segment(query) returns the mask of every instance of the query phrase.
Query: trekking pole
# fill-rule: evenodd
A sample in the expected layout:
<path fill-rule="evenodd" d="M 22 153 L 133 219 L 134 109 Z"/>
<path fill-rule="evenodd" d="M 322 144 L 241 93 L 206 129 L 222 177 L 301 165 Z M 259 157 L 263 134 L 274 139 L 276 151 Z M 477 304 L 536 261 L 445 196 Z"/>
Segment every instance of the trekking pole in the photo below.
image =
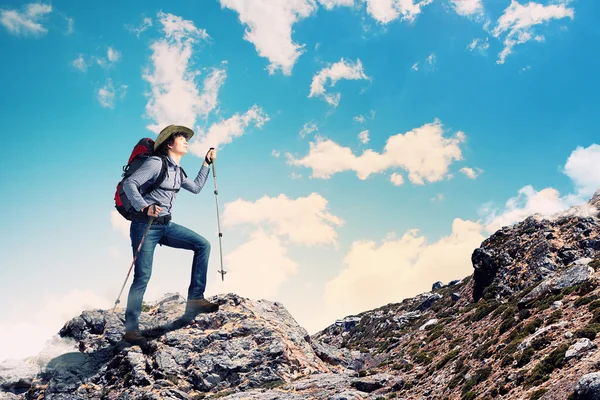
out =
<path fill-rule="evenodd" d="M 137 249 L 127 275 L 114 306 L 114 307 L 112 311 L 114 313 L 118 304 L 120 303 L 120 297 L 123 291 L 132 269 L 146 237 L 153 222 L 154 218 L 155 217 L 150 217 L 145 231 L 143 235 L 139 245 Z M 156 205 L 153 206 L 156 207 Z"/>
<path fill-rule="evenodd" d="M 221 273 L 222 281 L 224 281 L 224 275 L 228 272 L 223 269 L 222 243 L 221 242 L 222 235 L 220 225 L 219 213 L 218 198 L 218 192 L 216 180 L 216 165 L 214 159 L 212 162 L 213 167 L 212 172 L 213 170 L 214 186 L 214 191 L 216 202 L 217 217 L 218 231 L 219 240 L 220 256 L 221 270 L 217 272 Z M 210 148 L 211 151 L 215 148 Z"/>

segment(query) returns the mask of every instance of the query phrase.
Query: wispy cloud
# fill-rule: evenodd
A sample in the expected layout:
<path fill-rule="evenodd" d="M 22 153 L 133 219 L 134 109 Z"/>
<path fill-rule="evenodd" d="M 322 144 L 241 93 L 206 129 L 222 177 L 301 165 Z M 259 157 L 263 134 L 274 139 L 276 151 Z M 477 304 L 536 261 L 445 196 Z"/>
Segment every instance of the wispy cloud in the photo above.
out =
<path fill-rule="evenodd" d="M 489 40 L 486 36 L 485 40 L 480 38 L 474 38 L 467 47 L 470 51 L 473 51 L 478 50 L 480 53 L 485 54 L 489 48 Z"/>
<path fill-rule="evenodd" d="M 158 17 L 165 36 L 152 44 L 151 68 L 146 69 L 143 74 L 143 78 L 150 84 L 149 100 L 146 106 L 146 115 L 155 122 L 147 126 L 151 131 L 158 132 L 165 126 L 175 122 L 192 128 L 199 117 L 206 117 L 217 105 L 218 92 L 225 80 L 226 74 L 225 70 L 216 68 L 210 69 L 204 81 L 204 89 L 201 93 L 196 84 L 195 79 L 202 71 L 193 69 L 191 59 L 193 46 L 199 42 L 209 40 L 209 35 L 205 30 L 195 27 L 193 22 L 171 14 L 165 14 L 161 12 Z"/>
<path fill-rule="evenodd" d="M 127 90 L 127 85 L 120 85 L 116 90 L 111 80 L 109 77 L 106 81 L 104 86 L 98 90 L 97 97 L 99 102 L 102 107 L 109 108 L 114 108 L 116 99 L 122 99 L 126 96 Z"/>
<path fill-rule="evenodd" d="M 48 32 L 46 28 L 41 24 L 41 20 L 52 11 L 52 6 L 47 4 L 37 3 L 30 3 L 23 7 L 23 11 L 0 9 L 0 23 L 12 34 L 19 36 L 29 36 L 40 37 Z"/>
<path fill-rule="evenodd" d="M 437 59 L 435 54 L 431 53 L 422 63 L 423 67 L 423 69 L 426 73 L 435 71 L 437 68 Z M 420 62 L 416 62 L 412 65 L 411 69 L 415 71 L 419 71 L 420 67 Z"/>
<path fill-rule="evenodd" d="M 308 122 L 304 124 L 302 129 L 300 130 L 299 134 L 301 138 L 305 138 L 307 134 L 308 135 L 314 132 L 318 131 L 318 126 L 313 122 Z"/>
<path fill-rule="evenodd" d="M 207 132 L 201 130 L 198 132 L 197 139 L 193 140 L 190 146 L 190 151 L 199 156 L 204 157 L 207 150 L 211 147 L 218 149 L 230 143 L 236 138 L 242 136 L 246 131 L 249 126 L 253 125 L 260 129 L 269 119 L 268 115 L 259 107 L 255 105 L 243 114 L 236 114 L 226 120 L 222 120 L 211 125 Z"/>
<path fill-rule="evenodd" d="M 254 1 L 242 0 L 220 0 L 221 6 L 236 11 L 239 15 L 240 22 L 247 27 L 243 38 L 253 44 L 260 56 L 268 59 L 270 63 L 267 68 L 271 75 L 280 69 L 284 75 L 291 75 L 292 69 L 297 59 L 304 51 L 304 46 L 294 42 L 292 38 L 292 26 L 299 21 L 311 15 L 318 9 L 315 0 L 297 0 L 293 1 L 269 0 Z M 328 4 L 341 3 L 338 1 L 325 2 Z"/>
<path fill-rule="evenodd" d="M 135 33 L 138 38 L 144 31 L 145 31 L 151 27 L 152 27 L 153 23 L 152 18 L 148 17 L 144 17 L 141 23 L 138 27 L 134 27 L 129 25 L 126 25 L 126 27 L 130 32 Z"/>
<path fill-rule="evenodd" d="M 88 66 L 84 58 L 83 54 L 79 54 L 77 59 L 73 60 L 71 64 L 73 66 L 77 69 L 83 72 L 87 71 Z"/>
<path fill-rule="evenodd" d="M 65 33 L 68 35 L 74 33 L 74 20 L 73 18 L 65 17 L 65 19 L 67 23 L 67 28 Z"/>
<path fill-rule="evenodd" d="M 353 120 L 361 124 L 365 123 L 367 119 L 373 120 L 375 116 L 375 110 L 371 110 L 370 113 L 370 115 L 366 117 L 365 116 L 361 114 L 358 116 L 353 117 Z"/>
<path fill-rule="evenodd" d="M 503 14 L 499 19 L 496 26 L 493 31 L 493 35 L 499 39 L 502 34 L 506 33 L 504 40 L 504 48 L 500 54 L 497 63 L 502 65 L 505 61 L 507 56 L 513 52 L 513 48 L 517 45 L 525 43 L 531 40 L 540 41 L 545 41 L 544 35 L 534 34 L 534 27 L 538 25 L 544 24 L 554 19 L 574 18 L 574 12 L 573 8 L 566 7 L 571 0 L 558 0 L 553 4 L 546 5 L 530 2 L 526 5 L 521 5 L 517 1 L 512 0 L 510 5 L 505 9 Z"/>
<path fill-rule="evenodd" d="M 111 47 L 109 47 L 108 50 L 107 55 L 109 62 L 114 63 L 118 61 L 121 57 L 121 53 Z"/>
<path fill-rule="evenodd" d="M 313 78 L 310 89 L 309 98 L 311 97 L 322 96 L 328 104 L 334 107 L 338 105 L 341 97 L 341 93 L 326 93 L 325 84 L 329 79 L 331 88 L 336 84 L 336 82 L 342 79 L 353 80 L 369 80 L 369 78 L 364 72 L 361 60 L 357 58 L 356 62 L 347 61 L 342 58 L 340 61 L 320 70 Z"/>
<path fill-rule="evenodd" d="M 364 130 L 359 133 L 358 137 L 361 142 L 361 143 L 366 144 L 368 143 L 370 139 L 369 136 L 369 130 Z"/>

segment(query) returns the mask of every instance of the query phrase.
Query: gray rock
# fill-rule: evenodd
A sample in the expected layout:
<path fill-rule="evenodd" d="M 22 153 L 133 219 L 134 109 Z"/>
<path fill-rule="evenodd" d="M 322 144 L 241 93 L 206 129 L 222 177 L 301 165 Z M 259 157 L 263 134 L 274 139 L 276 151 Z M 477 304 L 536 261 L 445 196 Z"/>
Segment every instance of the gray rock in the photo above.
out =
<path fill-rule="evenodd" d="M 4 360 L 0 365 L 0 389 L 16 393 L 22 393 L 30 388 L 33 380 L 40 371 L 40 368 L 36 365 L 20 360 Z"/>
<path fill-rule="evenodd" d="M 212 298 L 222 306 L 217 313 L 199 315 L 192 321 L 184 321 L 180 319 L 185 307 L 185 301 L 180 295 L 168 295 L 156 303 L 149 304 L 139 320 L 143 333 L 150 341 L 142 350 L 139 346 L 129 346 L 120 340 L 124 332 L 122 308 L 115 315 L 109 311 L 97 310 L 87 311 L 67 322 L 61 331 L 63 336 L 77 341 L 77 346 L 83 352 L 66 354 L 51 361 L 49 370 L 31 385 L 31 398 L 74 396 L 79 398 L 102 397 L 100 390 L 91 388 L 107 388 L 118 398 L 188 398 L 190 390 L 213 394 L 229 391 L 245 392 L 262 387 L 272 387 L 300 380 L 306 376 L 331 373 L 331 366 L 318 356 L 305 329 L 299 326 L 286 309 L 279 303 L 262 300 L 252 301 L 230 294 Z M 343 369 L 366 362 L 362 355 L 345 351 L 330 357 L 333 361 L 337 356 Z M 321 355 L 333 352 L 332 348 L 321 346 Z M 342 391 L 351 387 L 346 380 L 342 387 L 331 389 Z M 310 397 L 315 389 L 307 387 Z M 264 396 L 263 392 L 256 392 L 256 396 Z"/>
<path fill-rule="evenodd" d="M 519 300 L 519 304 L 527 304 L 545 295 L 554 291 L 559 291 L 568 287 L 571 287 L 587 281 L 592 277 L 594 272 L 592 268 L 585 265 L 575 265 L 559 272 L 553 277 L 543 281 L 524 297 Z"/>
<path fill-rule="evenodd" d="M 562 307 L 563 306 L 563 302 L 559 300 L 560 301 L 554 301 L 552 305 L 552 306 L 554 309 L 558 309 Z"/>
<path fill-rule="evenodd" d="M 360 400 L 364 399 L 364 394 L 358 391 L 346 390 L 341 393 L 337 394 L 336 394 L 331 397 L 328 398 L 331 400 Z"/>
<path fill-rule="evenodd" d="M 574 400 L 600 400 L 600 372 L 595 372 L 583 376 L 579 381 L 576 386 L 574 390 Z"/>
<path fill-rule="evenodd" d="M 442 298 L 442 295 L 441 295 L 437 293 L 426 293 L 416 297 L 418 302 L 420 299 L 420 303 L 417 307 L 417 310 L 422 311 L 424 311 L 428 309 L 438 300 Z"/>
<path fill-rule="evenodd" d="M 597 345 L 588 338 L 580 338 L 575 344 L 571 345 L 565 354 L 565 358 L 568 359 L 576 357 L 580 357 L 590 350 L 597 348 Z"/>
<path fill-rule="evenodd" d="M 444 284 L 440 281 L 435 282 L 432 286 L 432 291 L 443 288 L 444 286 Z"/>
<path fill-rule="evenodd" d="M 458 293 L 452 293 L 451 296 L 452 301 L 454 302 L 458 301 L 461 297 L 462 296 Z"/>

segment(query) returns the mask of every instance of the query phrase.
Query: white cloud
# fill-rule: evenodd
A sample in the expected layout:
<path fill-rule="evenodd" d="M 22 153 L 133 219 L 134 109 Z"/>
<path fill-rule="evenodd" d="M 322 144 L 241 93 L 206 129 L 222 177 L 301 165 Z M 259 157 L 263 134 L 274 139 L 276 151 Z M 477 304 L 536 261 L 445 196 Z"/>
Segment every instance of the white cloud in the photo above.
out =
<path fill-rule="evenodd" d="M 455 10 L 459 15 L 468 16 L 474 16 L 479 15 L 483 13 L 483 5 L 481 0 L 450 0 L 451 3 Z"/>
<path fill-rule="evenodd" d="M 506 201 L 503 209 L 493 208 L 484 206 L 479 213 L 486 218 L 485 225 L 486 231 L 491 234 L 504 226 L 511 225 L 521 221 L 531 215 L 538 213 L 544 215 L 550 215 L 582 202 L 572 196 L 561 197 L 559 192 L 555 189 L 551 188 L 547 188 L 537 191 L 529 184 L 519 190 L 518 195 Z"/>
<path fill-rule="evenodd" d="M 327 245 L 337 246 L 337 233 L 332 226 L 342 226 L 344 221 L 327 210 L 328 201 L 317 193 L 313 193 L 308 196 L 291 199 L 282 194 L 277 197 L 271 197 L 265 196 L 254 202 L 247 201 L 240 199 L 225 205 L 223 220 L 224 225 L 230 227 L 241 225 L 249 225 L 263 229 L 270 235 L 276 235 L 286 239 L 295 244 L 304 246 Z"/>
<path fill-rule="evenodd" d="M 332 319 L 354 314 L 386 304 L 400 301 L 431 289 L 431 284 L 437 281 L 448 282 L 455 279 L 460 279 L 472 273 L 471 253 L 484 239 L 481 225 L 470 221 L 466 221 L 456 218 L 453 223 L 451 234 L 429 245 L 425 236 L 420 236 L 417 230 L 409 230 L 399 240 L 387 239 L 379 245 L 372 240 L 355 241 L 343 261 L 345 268 L 334 278 L 326 284 L 324 294 L 325 313 Z"/>
<path fill-rule="evenodd" d="M 424 66 L 423 70 L 428 73 L 434 71 L 438 68 L 436 68 L 437 59 L 435 54 L 431 53 L 423 62 L 423 66 Z M 412 65 L 411 69 L 415 71 L 417 71 L 421 68 L 419 66 L 420 62 L 416 62 Z"/>
<path fill-rule="evenodd" d="M 127 85 L 121 85 L 118 90 L 115 89 L 111 79 L 107 78 L 104 86 L 98 90 L 97 96 L 100 103 L 102 107 L 109 108 L 114 108 L 116 99 L 119 98 L 121 99 L 125 97 L 127 90 Z"/>
<path fill-rule="evenodd" d="M 298 263 L 290 259 L 287 253 L 287 249 L 276 235 L 269 234 L 260 229 L 253 232 L 249 241 L 238 247 L 224 257 L 224 269 L 228 271 L 227 278 L 223 283 L 225 292 L 233 292 L 254 299 L 273 299 L 277 293 L 281 285 L 298 272 Z"/>
<path fill-rule="evenodd" d="M 111 47 L 109 47 L 107 53 L 108 60 L 112 63 L 114 63 L 118 61 L 121 57 L 121 53 Z"/>
<path fill-rule="evenodd" d="M 325 90 L 325 84 L 329 79 L 331 88 L 341 79 L 356 80 L 369 80 L 369 77 L 365 75 L 361 61 L 358 58 L 355 63 L 347 62 L 342 58 L 340 61 L 321 70 L 314 76 L 311 84 L 309 96 L 308 97 L 322 96 L 329 104 L 335 107 L 338 105 L 341 95 L 340 93 L 328 94 Z"/>
<path fill-rule="evenodd" d="M 402 168 L 406 170 L 410 181 L 414 184 L 422 185 L 426 182 L 435 182 L 448 177 L 448 169 L 454 160 L 462 160 L 462 153 L 459 146 L 465 139 L 464 132 L 458 132 L 453 138 L 445 138 L 441 122 L 437 119 L 432 123 L 427 124 L 403 134 L 397 134 L 389 137 L 382 153 L 378 153 L 370 149 L 365 150 L 360 156 L 355 156 L 350 148 L 342 146 L 331 140 L 317 137 L 315 141 L 310 143 L 309 154 L 298 159 L 287 152 L 288 164 L 303 167 L 312 168 L 312 178 L 326 179 L 337 173 L 349 170 L 356 171 L 358 178 L 362 180 L 366 179 L 369 175 L 382 172 L 390 168 Z"/>
<path fill-rule="evenodd" d="M 361 142 L 361 143 L 365 144 L 369 142 L 370 138 L 369 137 L 369 130 L 363 130 L 363 131 L 359 133 L 358 137 Z"/>
<path fill-rule="evenodd" d="M 47 29 L 43 27 L 40 20 L 52 11 L 52 6 L 50 5 L 39 3 L 30 3 L 25 6 L 22 12 L 15 10 L 0 10 L 0 23 L 12 34 L 19 36 L 41 36 L 47 33 Z"/>
<path fill-rule="evenodd" d="M 576 187 L 578 195 L 584 198 L 591 197 L 600 187 L 600 168 L 597 167 L 600 165 L 600 145 L 593 144 L 586 148 L 579 146 L 570 155 L 564 167 L 563 172 L 572 180 Z"/>
<path fill-rule="evenodd" d="M 383 24 L 389 23 L 399 18 L 402 20 L 413 21 L 417 15 L 421 13 L 421 8 L 426 5 L 430 4 L 433 0 L 423 0 L 419 1 L 411 0 L 365 0 L 367 3 L 367 11 L 374 19 Z"/>
<path fill-rule="evenodd" d="M 361 115 L 353 117 L 354 121 L 361 123 L 361 124 L 365 122 L 366 120 L 366 119 L 361 113 Z"/>
<path fill-rule="evenodd" d="M 399 186 L 403 184 L 404 182 L 403 176 L 400 174 L 396 173 L 392 173 L 390 180 L 395 186 Z"/>
<path fill-rule="evenodd" d="M 335 7 L 346 6 L 350 7 L 354 6 L 354 0 L 318 0 L 321 5 L 327 10 L 331 10 Z"/>
<path fill-rule="evenodd" d="M 303 52 L 304 45 L 300 45 L 292 41 L 292 26 L 297 22 L 313 14 L 317 8 L 316 0 L 296 0 L 292 1 L 266 0 L 249 1 L 245 0 L 220 0 L 221 5 L 237 12 L 240 20 L 246 27 L 244 39 L 254 44 L 259 56 L 267 58 L 270 63 L 267 69 L 271 75 L 280 69 L 284 75 L 290 75 L 295 62 Z"/>
<path fill-rule="evenodd" d="M 573 193 L 562 195 L 555 188 L 547 188 L 537 191 L 530 185 L 521 188 L 516 196 L 511 198 L 501 207 L 496 207 L 492 204 L 484 204 L 479 211 L 480 216 L 484 218 L 486 231 L 491 234 L 502 227 L 519 222 L 531 215 L 536 214 L 549 218 L 558 213 L 562 213 L 570 207 L 577 206 L 584 213 L 589 211 L 586 204 L 594 193 L 600 188 L 600 175 L 596 167 L 600 162 L 600 146 L 595 143 L 586 148 L 578 147 L 572 152 L 562 171 L 572 180 L 575 189 Z"/>
<path fill-rule="evenodd" d="M 514 46 L 525 43 L 531 40 L 543 41 L 544 37 L 540 35 L 534 35 L 533 28 L 537 25 L 545 24 L 553 19 L 574 18 L 574 9 L 566 7 L 570 0 L 558 0 L 557 4 L 544 5 L 532 2 L 524 6 L 520 4 L 516 1 L 512 0 L 510 5 L 505 9 L 503 14 L 499 19 L 497 25 L 493 31 L 494 36 L 498 38 L 505 32 L 504 47 L 496 63 L 503 64 L 507 56 L 512 53 Z"/>
<path fill-rule="evenodd" d="M 149 17 L 144 17 L 142 22 L 140 26 L 136 28 L 137 27 L 133 27 L 126 25 L 126 28 L 131 32 L 135 33 L 138 38 L 144 31 L 145 31 L 153 25 L 152 19 Z"/>
<path fill-rule="evenodd" d="M 318 131 L 318 126 L 313 122 L 308 122 L 304 124 L 299 134 L 303 138 L 307 135 L 312 133 L 316 131 Z"/>
<path fill-rule="evenodd" d="M 273 149 L 271 154 L 275 157 L 278 158 L 279 158 L 281 154 L 280 151 L 274 150 Z"/>
<path fill-rule="evenodd" d="M 87 69 L 87 64 L 83 56 L 83 54 L 79 54 L 78 58 L 72 62 L 72 65 L 77 69 L 83 72 L 85 72 Z"/>
<path fill-rule="evenodd" d="M 110 78 L 109 77 L 103 87 L 99 89 L 98 94 L 98 99 L 102 107 L 109 108 L 114 108 L 115 100 L 115 91 L 114 87 Z"/>
<path fill-rule="evenodd" d="M 302 174 L 297 173 L 293 172 L 290 174 L 290 178 L 293 179 L 300 179 L 302 178 Z"/>
<path fill-rule="evenodd" d="M 220 69 L 212 69 L 208 76 L 204 79 L 204 89 L 201 94 L 196 86 L 195 79 L 201 71 L 191 69 L 192 46 L 200 40 L 207 40 L 209 36 L 206 31 L 195 27 L 192 22 L 170 14 L 165 14 L 161 12 L 158 16 L 166 37 L 151 44 L 152 54 L 152 71 L 146 70 L 143 75 L 144 79 L 150 83 L 151 90 L 146 108 L 146 113 L 155 123 L 146 127 L 151 130 L 158 133 L 164 126 L 175 123 L 190 127 L 194 126 L 198 117 L 206 116 L 216 107 L 218 92 L 226 77 L 225 71 Z"/>
<path fill-rule="evenodd" d="M 366 117 L 361 114 L 361 115 L 353 117 L 353 120 L 359 123 L 363 124 L 368 119 L 373 120 L 375 116 L 375 112 L 374 110 L 370 110 L 370 115 Z"/>
<path fill-rule="evenodd" d="M 65 19 L 67 22 L 67 29 L 66 34 L 68 35 L 73 33 L 74 31 L 74 20 L 73 18 L 65 17 Z"/>
<path fill-rule="evenodd" d="M 83 310 L 94 309 L 108 309 L 111 305 L 110 301 L 97 295 L 89 290 L 75 290 L 58 296 L 54 295 L 40 299 L 37 311 L 32 315 L 25 315 L 24 320 L 8 321 L 2 321 L 0 328 L 2 339 L 0 343 L 0 359 L 19 359 L 34 356 L 44 349 L 46 342 L 59 332 L 66 321 L 80 314 Z"/>
<path fill-rule="evenodd" d="M 445 197 L 443 193 L 438 193 L 437 195 L 432 198 L 431 199 L 432 202 L 438 202 L 443 201 Z"/>
<path fill-rule="evenodd" d="M 190 150 L 195 154 L 199 156 L 204 157 L 209 148 L 213 147 L 217 150 L 225 145 L 230 143 L 236 138 L 242 136 L 251 124 L 260 129 L 263 124 L 269 120 L 268 115 L 259 107 L 255 105 L 242 115 L 236 114 L 226 120 L 222 120 L 211 125 L 207 132 L 199 131 L 196 139 L 192 139 L 190 146 Z"/>
<path fill-rule="evenodd" d="M 130 227 L 130 221 L 126 220 L 117 210 L 112 210 L 110 216 L 111 224 L 113 231 L 116 231 L 123 236 L 127 238 L 131 237 L 129 236 Z"/>
<path fill-rule="evenodd" d="M 473 39 L 469 45 L 467 47 L 470 51 L 479 50 L 480 53 L 485 53 L 485 52 L 489 47 L 489 41 L 487 37 L 486 36 L 485 40 L 478 38 Z"/>
<path fill-rule="evenodd" d="M 469 167 L 464 167 L 460 169 L 461 174 L 462 173 L 471 179 L 475 179 L 484 171 L 478 168 L 474 169 Z"/>

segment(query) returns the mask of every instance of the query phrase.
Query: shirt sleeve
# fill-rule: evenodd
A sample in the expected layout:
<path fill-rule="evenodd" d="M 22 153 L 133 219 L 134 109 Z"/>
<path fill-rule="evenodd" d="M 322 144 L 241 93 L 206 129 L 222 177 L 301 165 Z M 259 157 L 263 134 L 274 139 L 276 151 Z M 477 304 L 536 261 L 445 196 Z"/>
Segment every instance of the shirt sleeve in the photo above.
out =
<path fill-rule="evenodd" d="M 203 165 L 199 171 L 198 174 L 194 180 L 187 177 L 186 176 L 182 182 L 182 187 L 187 190 L 191 192 L 196 194 L 200 192 L 204 185 L 207 179 L 208 175 L 209 168 Z"/>
<path fill-rule="evenodd" d="M 137 211 L 141 211 L 145 207 L 149 205 L 143 198 L 140 192 L 140 188 L 145 184 L 158 178 L 162 167 L 162 161 L 156 157 L 150 157 L 141 165 L 139 169 L 123 182 L 123 189 L 125 193 L 130 200 L 133 206 Z"/>

